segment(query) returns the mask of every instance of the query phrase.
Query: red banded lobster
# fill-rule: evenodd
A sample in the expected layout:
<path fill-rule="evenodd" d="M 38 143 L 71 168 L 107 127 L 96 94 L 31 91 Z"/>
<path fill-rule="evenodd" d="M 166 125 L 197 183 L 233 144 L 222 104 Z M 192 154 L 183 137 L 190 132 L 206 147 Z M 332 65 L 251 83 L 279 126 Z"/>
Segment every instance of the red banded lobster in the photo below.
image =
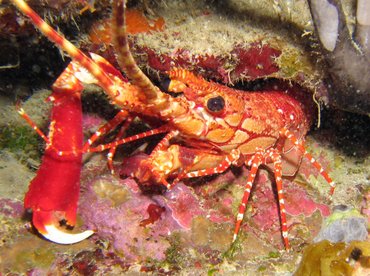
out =
<path fill-rule="evenodd" d="M 45 36 L 70 55 L 73 61 L 62 76 L 65 83 L 76 81 L 94 83 L 102 87 L 112 102 L 124 110 L 106 127 L 115 127 L 120 120 L 131 112 L 157 118 L 165 123 L 162 127 L 131 137 L 118 140 L 112 143 L 92 148 L 91 145 L 101 132 L 96 133 L 83 148 L 77 143 L 71 147 L 72 143 L 65 150 L 49 139 L 49 148 L 57 151 L 63 157 L 75 152 L 99 151 L 107 149 L 114 149 L 117 145 L 158 133 L 166 133 L 164 137 L 153 150 L 148 160 L 143 160 L 135 174 L 140 182 L 154 181 L 163 184 L 169 189 L 178 181 L 182 179 L 222 173 L 232 165 L 240 166 L 245 165 L 251 167 L 238 213 L 232 241 L 236 240 L 243 218 L 249 196 L 258 168 L 263 164 L 268 166 L 273 170 L 277 187 L 283 239 L 285 247 L 289 249 L 286 215 L 282 182 L 283 175 L 294 175 L 302 157 L 307 157 L 331 186 L 330 195 L 334 192 L 335 184 L 322 167 L 304 148 L 303 141 L 311 123 L 311 119 L 303 104 L 290 94 L 277 91 L 249 92 L 239 91 L 213 82 L 209 82 L 182 69 L 175 69 L 167 73 L 170 78 L 169 91 L 182 94 L 175 98 L 163 92 L 149 80 L 136 64 L 129 49 L 125 21 L 125 1 L 113 0 L 113 30 L 114 44 L 119 64 L 132 83 L 125 82 L 120 73 L 101 57 L 92 54 L 91 59 L 55 31 L 21 0 L 13 0 L 17 7 L 32 20 Z M 58 242 L 65 240 L 64 232 L 51 233 L 49 229 L 55 230 L 55 221 L 43 220 L 41 224 L 35 224 L 38 212 L 45 211 L 50 214 L 59 211 L 69 212 L 66 207 L 46 209 L 41 203 L 43 197 L 47 197 L 49 192 L 47 187 L 43 195 L 30 195 L 34 185 L 46 185 L 32 182 L 30 189 L 26 196 L 25 206 L 32 209 L 34 213 L 33 221 L 37 229 L 48 238 Z M 60 191 L 60 198 L 66 198 L 71 191 L 77 192 L 78 184 L 74 184 L 73 189 Z M 74 225 L 74 216 L 63 216 L 70 224 Z M 92 232 L 81 233 L 73 242 L 80 240 Z M 75 196 L 72 204 L 75 217 L 77 200 Z M 29 197 L 36 199 L 34 204 L 27 204 Z M 69 135 L 65 132 L 59 132 L 61 138 Z M 59 165 L 57 161 L 50 170 L 56 169 Z M 40 169 L 36 178 L 41 174 L 48 174 Z M 70 97 L 71 88 L 64 97 Z M 48 137 L 58 134 L 51 131 Z M 166 180 L 173 178 L 172 185 Z M 61 112 L 70 112 L 67 107 Z M 81 128 L 75 124 L 76 129 Z"/>

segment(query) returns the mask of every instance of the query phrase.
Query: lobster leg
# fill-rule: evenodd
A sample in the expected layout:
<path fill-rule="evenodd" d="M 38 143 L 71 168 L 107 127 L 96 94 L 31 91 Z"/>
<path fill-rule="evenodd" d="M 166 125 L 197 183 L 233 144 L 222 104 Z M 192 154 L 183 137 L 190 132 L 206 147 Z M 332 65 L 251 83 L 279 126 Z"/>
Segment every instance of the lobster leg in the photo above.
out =
<path fill-rule="evenodd" d="M 113 165 L 113 158 L 115 154 L 117 147 L 118 146 L 111 147 L 107 155 L 108 163 L 108 167 L 110 170 L 112 175 L 116 173 L 115 172 Z M 117 135 L 115 140 L 117 141 L 121 139 L 124 135 L 126 131 L 132 122 L 134 118 L 131 116 L 129 117 L 128 117 L 124 124 L 120 129 L 118 134 Z M 122 112 L 122 111 L 123 110 L 119 111 Z"/>
<path fill-rule="evenodd" d="M 126 131 L 133 119 L 132 117 L 128 115 L 128 112 L 124 110 L 120 110 L 115 116 L 114 118 L 105 124 L 96 131 L 86 142 L 83 147 L 83 152 L 89 152 L 89 148 L 94 144 L 94 142 L 98 140 L 103 134 L 107 133 L 113 129 L 114 129 L 122 122 L 126 119 L 125 123 L 124 124 L 121 128 L 117 136 L 116 137 L 116 141 L 121 139 L 125 131 Z M 114 147 L 111 147 L 108 154 L 107 155 L 108 163 L 108 167 L 110 170 L 112 174 L 114 174 L 113 163 L 113 159 L 117 146 L 112 146 Z"/>
<path fill-rule="evenodd" d="M 288 232 L 286 214 L 284 195 L 284 192 L 282 184 L 283 184 L 282 179 L 282 164 L 281 157 L 280 153 L 275 150 L 272 150 L 271 157 L 272 160 L 274 165 L 274 174 L 276 183 L 278 198 L 280 217 L 281 223 L 281 227 L 282 235 L 286 251 L 287 250 L 291 249 L 290 248 L 288 237 Z"/>
<path fill-rule="evenodd" d="M 170 132 L 166 134 L 164 138 L 159 142 L 152 152 L 149 158 L 150 159 L 146 161 L 147 167 L 151 169 L 151 174 L 161 183 L 168 188 L 170 188 L 170 184 L 166 181 L 165 176 L 165 175 L 159 173 L 155 170 L 152 169 L 157 167 L 162 171 L 167 171 L 171 166 L 172 168 L 172 159 L 170 162 L 166 162 L 166 160 L 159 159 L 159 161 L 157 158 L 153 158 L 157 153 L 163 150 L 168 148 L 169 144 L 169 141 L 178 134 L 178 131 L 170 131 Z M 167 170 L 166 166 L 168 163 L 170 166 Z"/>
<path fill-rule="evenodd" d="M 119 145 L 127 143 L 148 137 L 154 135 L 163 133 L 168 132 L 168 128 L 167 126 L 163 126 L 156 129 L 154 129 L 144 132 L 128 137 L 121 139 L 116 140 L 110 143 L 98 145 L 97 147 L 91 147 L 87 149 L 87 152 L 99 152 L 116 147 Z"/>
<path fill-rule="evenodd" d="M 285 247 L 288 251 L 290 247 L 288 238 L 287 223 L 285 205 L 283 193 L 282 182 L 282 163 L 280 154 L 278 150 L 272 148 L 267 150 L 259 149 L 247 163 L 246 161 L 246 166 L 251 166 L 251 170 L 248 177 L 243 196 L 239 209 L 235 226 L 233 238 L 233 243 L 236 240 L 243 220 L 246 207 L 251 191 L 258 169 L 262 164 L 267 164 L 273 162 L 274 166 L 273 170 L 274 172 L 275 180 L 277 188 L 279 207 L 280 217 L 281 221 L 282 235 L 284 242 Z"/>
<path fill-rule="evenodd" d="M 243 220 L 246 207 L 254 181 L 259 167 L 262 163 L 263 154 L 263 150 L 258 150 L 253 156 L 250 160 L 248 164 L 249 165 L 251 166 L 251 170 L 250 170 L 244 191 L 243 197 L 240 205 L 235 226 L 233 238 L 233 242 L 235 242 L 241 226 L 241 224 Z"/>
<path fill-rule="evenodd" d="M 89 149 L 93 144 L 96 141 L 104 134 L 115 128 L 128 116 L 128 112 L 124 111 L 125 110 L 120 110 L 115 116 L 114 118 L 99 128 L 86 142 L 83 147 L 83 152 L 88 152 Z M 127 119 L 131 122 L 132 119 Z"/>
<path fill-rule="evenodd" d="M 19 102 L 17 102 L 16 107 L 17 112 L 18 112 L 23 119 L 31 126 L 33 130 L 35 130 L 40 137 L 45 141 L 46 145 L 49 145 L 50 143 L 49 139 L 48 138 L 40 129 L 25 112 L 23 108 L 21 106 Z"/>
<path fill-rule="evenodd" d="M 329 185 L 330 187 L 329 196 L 331 197 L 334 192 L 335 188 L 335 183 L 328 174 L 323 168 L 321 164 L 317 161 L 314 158 L 305 148 L 302 142 L 299 141 L 292 132 L 285 128 L 280 131 L 280 135 L 288 139 L 294 143 L 304 155 L 319 172 L 324 178 Z"/>
<path fill-rule="evenodd" d="M 166 187 L 170 189 L 178 183 L 181 179 L 198 177 L 211 175 L 215 174 L 219 174 L 224 172 L 232 165 L 238 165 L 235 163 L 239 160 L 240 156 L 240 152 L 237 150 L 232 150 L 232 152 L 224 157 L 216 167 L 209 168 L 207 169 L 203 169 L 195 171 L 191 171 L 191 168 L 196 164 L 192 164 L 186 167 L 188 168 L 184 170 L 172 181 L 172 183 Z"/>

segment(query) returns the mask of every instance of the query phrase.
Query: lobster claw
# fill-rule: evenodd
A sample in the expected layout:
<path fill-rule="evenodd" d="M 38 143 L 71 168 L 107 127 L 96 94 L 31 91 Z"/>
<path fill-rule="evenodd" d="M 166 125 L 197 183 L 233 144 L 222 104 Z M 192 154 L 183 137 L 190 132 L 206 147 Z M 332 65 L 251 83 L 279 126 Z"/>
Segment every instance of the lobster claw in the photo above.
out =
<path fill-rule="evenodd" d="M 69 233 L 62 231 L 57 218 L 54 213 L 55 212 L 49 211 L 34 211 L 32 221 L 33 225 L 43 237 L 53 242 L 60 244 L 72 244 L 77 243 L 87 238 L 92 235 L 95 231 L 89 230 L 79 233 Z"/>
<path fill-rule="evenodd" d="M 47 144 L 41 164 L 34 179 L 30 182 L 29 189 L 24 198 L 24 205 L 25 209 L 32 210 L 33 214 L 32 222 L 34 226 L 42 236 L 51 241 L 61 244 L 70 244 L 79 242 L 93 234 L 91 230 L 76 234 L 66 232 L 61 230 L 59 226 L 61 221 L 65 221 L 67 225 L 74 226 L 76 221 L 77 208 L 80 191 L 80 179 L 82 163 L 82 145 L 83 141 L 82 126 L 82 112 L 80 96 L 80 92 L 83 87 L 73 75 L 73 66 L 71 63 L 67 68 L 53 85 L 53 92 L 49 99 L 53 104 L 51 114 L 49 132 L 47 139 Z"/>
<path fill-rule="evenodd" d="M 80 233 L 68 233 L 61 230 L 60 222 L 65 221 L 67 225 L 74 226 L 76 222 L 77 211 L 77 207 L 80 185 L 79 186 L 80 170 L 81 165 L 80 162 L 81 156 L 68 158 L 65 157 L 58 159 L 52 150 L 47 149 L 43 158 L 42 163 L 35 178 L 31 181 L 28 192 L 25 194 L 24 205 L 25 209 L 32 210 L 32 220 L 33 226 L 37 229 L 39 233 L 47 239 L 56 243 L 63 244 L 71 244 L 79 242 L 87 238 L 94 233 L 90 230 Z"/>

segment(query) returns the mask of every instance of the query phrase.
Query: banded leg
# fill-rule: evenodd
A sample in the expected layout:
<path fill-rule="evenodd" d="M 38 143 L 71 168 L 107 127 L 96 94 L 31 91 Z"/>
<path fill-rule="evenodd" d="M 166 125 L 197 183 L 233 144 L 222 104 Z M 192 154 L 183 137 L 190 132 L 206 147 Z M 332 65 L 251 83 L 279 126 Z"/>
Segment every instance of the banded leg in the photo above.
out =
<path fill-rule="evenodd" d="M 116 141 L 122 139 L 126 131 L 132 122 L 134 118 L 131 116 L 127 118 L 124 124 L 120 129 L 115 139 Z M 117 147 L 117 146 L 111 148 L 110 149 L 107 155 L 108 163 L 108 167 L 110 170 L 112 175 L 115 174 L 114 168 L 113 165 L 113 158 L 115 154 Z M 122 111 L 121 109 L 120 113 Z"/>
<path fill-rule="evenodd" d="M 87 141 L 84 145 L 83 148 L 83 152 L 89 152 L 89 148 L 104 134 L 108 133 L 115 128 L 126 119 L 125 123 L 124 124 L 121 128 L 115 139 L 117 142 L 117 140 L 121 140 L 125 132 L 131 123 L 133 119 L 129 114 L 128 112 L 124 110 L 120 110 L 115 116 L 114 118 L 105 124 L 96 131 Z M 109 168 L 112 174 L 114 174 L 113 161 L 113 159 L 117 146 L 113 147 L 111 147 L 107 155 L 108 164 L 108 168 Z"/>
<path fill-rule="evenodd" d="M 287 223 L 283 189 L 282 186 L 282 168 L 281 157 L 279 151 L 275 149 L 270 149 L 266 150 L 262 149 L 259 149 L 250 160 L 247 165 L 251 166 L 251 170 L 248 177 L 243 196 L 239 209 L 233 237 L 233 241 L 234 243 L 240 230 L 241 224 L 243 220 L 246 207 L 257 172 L 259 167 L 263 164 L 267 164 L 273 162 L 274 166 L 274 173 L 278 196 L 279 209 L 281 224 L 282 231 L 282 235 L 284 242 L 285 248 L 288 250 L 290 247 L 288 239 Z"/>
<path fill-rule="evenodd" d="M 110 143 L 99 145 L 96 147 L 91 147 L 87 149 L 87 152 L 99 152 L 116 147 L 120 145 L 134 141 L 141 139 L 158 134 L 168 132 L 168 128 L 167 126 L 163 126 L 156 129 L 154 129 L 141 133 L 128 137 L 122 139 L 116 140 Z"/>
<path fill-rule="evenodd" d="M 123 110 L 120 110 L 115 116 L 115 117 L 105 124 L 98 129 L 86 142 L 83 147 L 83 151 L 86 152 L 88 151 L 89 147 L 91 147 L 95 141 L 96 142 L 103 134 L 105 134 L 109 132 L 113 129 L 117 127 L 122 121 L 128 117 L 128 112 Z"/>
<path fill-rule="evenodd" d="M 233 241 L 231 242 L 236 242 L 237 236 L 240 230 L 241 224 L 243 220 L 246 207 L 251 191 L 257 172 L 260 165 L 262 164 L 263 160 L 263 149 L 262 151 L 261 149 L 257 151 L 246 165 L 251 166 L 251 169 L 249 174 L 248 177 L 244 191 L 243 197 L 241 203 L 239 207 L 237 218 L 234 230 Z"/>
<path fill-rule="evenodd" d="M 270 155 L 274 165 L 274 173 L 277 190 L 278 197 L 279 209 L 281 223 L 282 235 L 286 251 L 287 250 L 291 249 L 290 248 L 288 237 L 288 232 L 286 214 L 285 204 L 284 197 L 284 193 L 282 183 L 283 185 L 282 178 L 282 166 L 281 157 L 280 153 L 275 150 L 271 149 L 271 151 Z"/>
<path fill-rule="evenodd" d="M 298 141 L 298 140 L 292 132 L 285 128 L 280 131 L 281 137 L 285 137 L 295 144 L 298 148 L 311 163 L 319 172 L 330 186 L 330 193 L 329 191 L 330 198 L 334 192 L 335 188 L 335 183 L 328 174 L 323 168 L 321 164 L 317 161 L 315 159 L 305 148 L 302 142 Z"/>
<path fill-rule="evenodd" d="M 32 129 L 36 131 L 39 136 L 45 141 L 46 145 L 49 145 L 50 143 L 49 139 L 48 138 L 33 121 L 24 110 L 19 102 L 17 102 L 16 107 L 17 112 L 18 112 L 23 119 L 30 125 Z"/>

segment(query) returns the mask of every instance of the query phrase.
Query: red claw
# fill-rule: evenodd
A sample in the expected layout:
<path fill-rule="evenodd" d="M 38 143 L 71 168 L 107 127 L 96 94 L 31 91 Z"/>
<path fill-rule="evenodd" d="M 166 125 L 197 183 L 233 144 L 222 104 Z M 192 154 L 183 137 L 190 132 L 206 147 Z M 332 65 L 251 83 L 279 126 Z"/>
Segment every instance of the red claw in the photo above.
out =
<path fill-rule="evenodd" d="M 36 176 L 30 183 L 29 190 L 25 196 L 24 205 L 26 209 L 31 209 L 33 213 L 33 217 L 32 221 L 35 228 L 46 238 L 54 242 L 62 244 L 69 244 L 78 242 L 90 236 L 94 232 L 90 230 L 77 234 L 68 233 L 60 230 L 60 222 L 65 221 L 67 225 L 74 226 L 76 222 L 77 205 L 79 196 L 80 184 L 80 178 L 82 163 L 82 145 L 83 141 L 82 126 L 82 112 L 80 94 L 83 88 L 79 81 L 74 75 L 74 68 L 72 62 L 53 85 L 53 94 L 48 98 L 53 104 L 48 137 L 46 139 L 46 149 L 39 169 Z M 19 111 L 23 117 L 28 117 L 21 108 Z M 31 121 L 26 119 L 36 130 L 37 128 Z"/>
<path fill-rule="evenodd" d="M 62 244 L 69 244 L 78 242 L 90 236 L 94 232 L 88 231 L 77 234 L 72 234 L 61 231 L 59 225 L 61 221 L 65 221 L 69 226 L 74 226 L 76 221 L 76 215 L 79 192 L 79 180 L 80 176 L 81 160 L 80 156 L 63 160 L 62 157 L 57 157 L 49 152 L 53 150 L 48 149 L 45 153 L 42 164 L 36 176 L 31 183 L 28 191 L 25 197 L 24 205 L 26 209 L 31 209 L 33 213 L 32 221 L 34 226 L 38 231 L 42 235 L 49 240 Z"/>

